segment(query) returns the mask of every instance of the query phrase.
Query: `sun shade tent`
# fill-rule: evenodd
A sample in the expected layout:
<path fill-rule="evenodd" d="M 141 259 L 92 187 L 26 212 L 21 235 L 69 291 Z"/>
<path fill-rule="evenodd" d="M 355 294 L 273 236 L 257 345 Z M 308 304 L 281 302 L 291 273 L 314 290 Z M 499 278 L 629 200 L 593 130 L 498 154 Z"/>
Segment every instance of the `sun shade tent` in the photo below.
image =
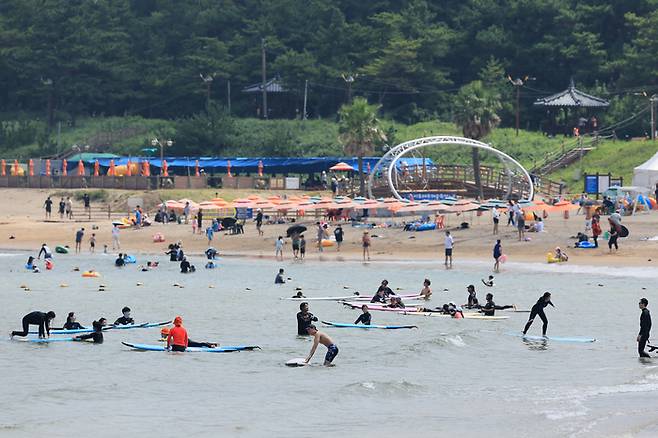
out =
<path fill-rule="evenodd" d="M 633 186 L 637 186 L 654 190 L 658 181 L 658 152 L 648 160 L 640 165 L 634 168 L 633 181 L 632 179 Z"/>
<path fill-rule="evenodd" d="M 330 168 L 331 171 L 354 171 L 355 169 L 351 166 L 348 164 L 344 162 L 340 162 Z"/>

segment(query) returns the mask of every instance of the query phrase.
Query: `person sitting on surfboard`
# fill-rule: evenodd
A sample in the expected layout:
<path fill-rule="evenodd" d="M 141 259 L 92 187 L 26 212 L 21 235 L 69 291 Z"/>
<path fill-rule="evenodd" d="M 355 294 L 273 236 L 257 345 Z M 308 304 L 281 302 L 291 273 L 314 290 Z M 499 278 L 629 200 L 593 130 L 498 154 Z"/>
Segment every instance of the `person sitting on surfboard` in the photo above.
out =
<path fill-rule="evenodd" d="M 22 318 L 22 331 L 12 331 L 11 337 L 17 336 L 24 337 L 28 335 L 30 325 L 37 325 L 39 328 L 39 338 L 45 338 L 50 336 L 50 324 L 56 316 L 55 312 L 51 310 L 47 313 L 36 311 L 29 313 Z"/>
<path fill-rule="evenodd" d="M 357 324 L 361 323 L 365 325 L 371 325 L 371 315 L 366 304 L 365 304 L 361 306 L 361 308 L 363 313 L 358 317 L 354 324 Z"/>
<path fill-rule="evenodd" d="M 308 335 L 306 328 L 314 322 L 318 321 L 318 318 L 309 312 L 309 306 L 307 302 L 302 302 L 300 305 L 300 310 L 297 314 L 298 335 L 303 336 Z"/>
<path fill-rule="evenodd" d="M 184 352 L 188 345 L 188 337 L 186 329 L 182 326 L 182 317 L 176 316 L 173 322 L 174 323 L 174 327 L 170 329 L 169 334 L 167 340 L 167 350 L 175 351 L 180 352 Z"/>
<path fill-rule="evenodd" d="M 478 308 L 480 307 L 478 299 L 477 299 L 475 287 L 474 285 L 468 285 L 467 288 L 468 294 L 467 303 L 463 306 L 466 308 Z"/>
<path fill-rule="evenodd" d="M 543 336 L 547 336 L 546 335 L 548 324 L 548 320 L 544 312 L 544 308 L 549 305 L 555 307 L 551 300 L 551 292 L 545 292 L 532 307 L 529 319 L 523 331 L 523 335 L 525 335 L 531 326 L 533 322 L 535 317 L 538 316 L 542 319 L 543 323 L 542 332 Z"/>
<path fill-rule="evenodd" d="M 380 287 L 378 288 L 377 293 L 382 292 L 384 297 L 384 298 L 388 298 L 391 295 L 396 295 L 388 285 L 389 284 L 387 280 L 383 280 L 381 283 Z"/>
<path fill-rule="evenodd" d="M 330 337 L 326 334 L 317 330 L 315 326 L 311 324 L 306 328 L 307 334 L 314 337 L 314 342 L 310 352 L 308 356 L 305 360 L 305 364 L 309 362 L 313 356 L 317 348 L 318 344 L 322 344 L 327 347 L 328 350 L 326 354 L 324 362 L 324 366 L 332 366 L 333 361 L 339 352 L 338 348 Z"/>
<path fill-rule="evenodd" d="M 86 329 L 81 324 L 76 321 L 76 317 L 74 312 L 69 312 L 66 322 L 63 327 L 62 329 L 65 330 L 71 330 Z"/>
<path fill-rule="evenodd" d="M 392 297 L 391 299 L 391 303 L 386 306 L 386 307 L 393 308 L 405 308 L 405 306 L 403 302 L 402 301 L 401 297 Z"/>
<path fill-rule="evenodd" d="M 92 333 L 77 336 L 72 339 L 75 341 L 85 341 L 92 338 L 94 344 L 99 344 L 103 343 L 104 339 L 103 334 L 103 327 L 105 327 L 107 322 L 106 318 L 101 317 L 98 321 L 93 321 L 92 325 L 94 330 Z"/>
<path fill-rule="evenodd" d="M 130 325 L 134 324 L 134 319 L 130 317 L 131 311 L 130 307 L 125 306 L 122 310 L 122 312 L 123 316 L 117 319 L 114 323 L 114 325 Z"/>
<path fill-rule="evenodd" d="M 493 293 L 487 293 L 486 297 L 486 301 L 485 305 L 480 308 L 480 312 L 487 316 L 495 316 L 495 310 L 503 310 L 511 308 L 515 308 L 515 305 L 509 305 L 497 306 L 493 300 Z"/>
<path fill-rule="evenodd" d="M 423 287 L 421 290 L 419 295 L 425 299 L 427 299 L 426 300 L 430 298 L 432 294 L 431 287 L 430 289 L 431 282 L 430 280 L 426 278 L 423 283 Z"/>

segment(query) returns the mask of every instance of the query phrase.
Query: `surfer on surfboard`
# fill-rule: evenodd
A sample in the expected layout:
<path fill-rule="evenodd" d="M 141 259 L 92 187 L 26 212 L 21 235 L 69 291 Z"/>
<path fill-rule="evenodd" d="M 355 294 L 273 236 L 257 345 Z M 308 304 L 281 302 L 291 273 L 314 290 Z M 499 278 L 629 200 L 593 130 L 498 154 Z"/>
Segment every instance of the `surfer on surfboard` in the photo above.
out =
<path fill-rule="evenodd" d="M 76 341 L 85 341 L 92 338 L 94 344 L 99 344 L 103 343 L 104 339 L 103 334 L 103 327 L 105 327 L 107 322 L 106 318 L 101 317 L 98 321 L 94 321 L 92 324 L 94 331 L 91 333 L 86 334 L 74 337 L 73 340 Z"/>
<path fill-rule="evenodd" d="M 486 301 L 485 305 L 480 307 L 480 312 L 487 316 L 495 316 L 495 310 L 503 310 L 516 307 L 513 305 L 506 305 L 500 306 L 496 305 L 493 299 L 493 293 L 486 293 Z"/>
<path fill-rule="evenodd" d="M 39 338 L 45 338 L 50 336 L 50 324 L 56 316 L 55 312 L 52 310 L 46 313 L 37 311 L 34 311 L 24 316 L 22 320 L 22 331 L 14 331 L 11 333 L 11 337 L 17 336 L 24 337 L 28 335 L 30 325 L 37 325 L 39 328 Z"/>
<path fill-rule="evenodd" d="M 330 337 L 326 334 L 317 330 L 317 328 L 312 324 L 305 328 L 308 334 L 314 337 L 313 345 L 309 354 L 305 360 L 305 364 L 309 362 L 313 356 L 317 348 L 320 343 L 327 347 L 328 350 L 325 357 L 324 366 L 332 366 L 333 361 L 339 352 L 338 348 Z"/>
<path fill-rule="evenodd" d="M 361 323 L 365 325 L 371 325 L 371 315 L 366 304 L 365 304 L 361 306 L 361 308 L 363 313 L 358 317 L 354 324 L 357 324 Z"/>
<path fill-rule="evenodd" d="M 543 322 L 542 333 L 543 336 L 547 336 L 546 335 L 548 324 L 548 320 L 544 312 L 544 308 L 548 305 L 555 307 L 551 300 L 551 292 L 545 292 L 532 307 L 529 319 L 523 331 L 523 335 L 525 335 L 531 326 L 536 316 L 539 316 Z"/>

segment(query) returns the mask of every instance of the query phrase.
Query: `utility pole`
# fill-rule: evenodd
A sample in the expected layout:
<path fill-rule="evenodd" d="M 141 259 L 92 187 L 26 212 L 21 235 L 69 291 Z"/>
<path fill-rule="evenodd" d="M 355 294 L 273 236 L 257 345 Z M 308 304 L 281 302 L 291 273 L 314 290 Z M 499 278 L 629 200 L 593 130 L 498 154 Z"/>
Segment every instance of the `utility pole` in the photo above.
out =
<path fill-rule="evenodd" d="M 231 113 L 231 84 L 229 79 L 227 82 L 227 101 L 228 105 L 227 106 L 229 116 Z"/>
<path fill-rule="evenodd" d="M 305 80 L 304 94 L 303 105 L 303 114 L 302 119 L 305 120 L 307 119 L 307 105 L 308 85 L 308 80 Z"/>
<path fill-rule="evenodd" d="M 654 94 L 655 95 L 652 95 L 650 99 L 651 115 L 651 134 L 650 138 L 653 140 L 657 139 L 656 138 L 656 107 L 655 105 L 658 100 L 658 96 Z"/>
<path fill-rule="evenodd" d="M 358 76 L 358 74 L 353 75 L 348 73 L 349 74 L 342 74 L 342 78 L 343 78 L 347 85 L 347 102 L 349 105 L 352 101 L 352 85 Z"/>
<path fill-rule="evenodd" d="M 262 81 L 261 85 L 262 89 L 262 107 L 263 113 L 262 115 L 264 119 L 268 119 L 267 98 L 267 92 L 266 85 L 267 87 L 266 66 L 266 45 L 265 38 L 262 38 L 261 41 L 262 75 Z"/>
<path fill-rule="evenodd" d="M 512 79 L 510 75 L 508 78 L 509 82 L 515 87 L 516 91 L 515 125 L 516 135 L 517 136 L 519 135 L 520 121 L 520 89 L 524 84 L 526 82 L 530 80 L 535 80 L 535 78 L 526 76 L 522 78 Z"/>
<path fill-rule="evenodd" d="M 200 76 L 206 87 L 206 111 L 208 111 L 210 107 L 210 101 L 211 87 L 214 77 L 213 79 L 214 74 L 209 74 L 205 76 L 201 73 Z"/>

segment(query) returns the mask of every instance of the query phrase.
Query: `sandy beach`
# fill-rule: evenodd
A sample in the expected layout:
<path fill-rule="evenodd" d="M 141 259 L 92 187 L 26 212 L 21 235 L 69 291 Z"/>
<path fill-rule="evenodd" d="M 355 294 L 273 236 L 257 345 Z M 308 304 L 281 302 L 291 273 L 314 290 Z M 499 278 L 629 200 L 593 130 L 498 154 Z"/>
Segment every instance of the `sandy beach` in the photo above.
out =
<path fill-rule="evenodd" d="M 545 222 L 545 233 L 526 233 L 533 240 L 518 242 L 516 228 L 506 226 L 501 217 L 500 232 L 504 252 L 512 262 L 546 262 L 546 253 L 558 246 L 567 250 L 570 264 L 606 266 L 658 266 L 658 240 L 646 240 L 658 235 L 654 213 L 623 217 L 623 223 L 630 229 L 630 237 L 620 240 L 620 252 L 610 254 L 604 239 L 599 249 L 573 249 L 574 235 L 584 229 L 584 216 L 572 214 L 566 221 L 561 214 L 552 213 Z M 73 246 L 76 229 L 84 227 L 86 231 L 83 247 L 83 254 L 89 250 L 88 240 L 92 232 L 97 234 L 97 251 L 103 251 L 103 245 L 107 244 L 111 252 L 111 224 L 109 220 L 82 221 L 60 220 L 54 205 L 53 221 L 44 221 L 43 202 L 50 193 L 46 190 L 10 189 L 1 191 L 0 198 L 3 207 L 0 216 L 0 250 L 37 251 L 44 241 L 53 248 L 57 245 Z M 373 262 L 380 260 L 436 260 L 438 264 L 443 262 L 443 231 L 405 232 L 398 228 L 375 228 L 370 231 L 372 238 L 371 258 Z M 120 237 L 122 250 L 132 253 L 153 254 L 164 252 L 168 243 L 182 241 L 187 254 L 201 254 L 208 246 L 205 235 L 193 234 L 191 224 L 185 225 L 156 223 L 141 229 L 123 229 Z M 454 260 L 457 268 L 460 260 L 492 261 L 491 253 L 496 237 L 492 235 L 491 215 L 485 211 L 480 217 L 473 213 L 447 215 L 446 222 L 455 239 Z M 264 236 L 258 237 L 253 221 L 248 221 L 243 235 L 231 235 L 216 233 L 212 244 L 224 256 L 274 258 L 274 243 L 279 234 L 284 236 L 289 224 L 264 225 Z M 307 260 L 361 261 L 361 229 L 344 223 L 345 241 L 339 253 L 335 247 L 326 248 L 321 254 L 315 246 L 315 217 L 311 212 L 301 223 L 310 227 L 305 236 L 307 241 Z M 373 223 L 392 222 L 400 224 L 411 217 L 373 218 Z M 152 237 L 156 232 L 165 235 L 166 243 L 154 243 Z M 292 258 L 290 240 L 286 238 L 285 257 Z M 460 223 L 466 221 L 472 225 L 468 230 L 457 229 Z M 83 211 L 81 203 L 74 203 L 74 211 Z"/>

